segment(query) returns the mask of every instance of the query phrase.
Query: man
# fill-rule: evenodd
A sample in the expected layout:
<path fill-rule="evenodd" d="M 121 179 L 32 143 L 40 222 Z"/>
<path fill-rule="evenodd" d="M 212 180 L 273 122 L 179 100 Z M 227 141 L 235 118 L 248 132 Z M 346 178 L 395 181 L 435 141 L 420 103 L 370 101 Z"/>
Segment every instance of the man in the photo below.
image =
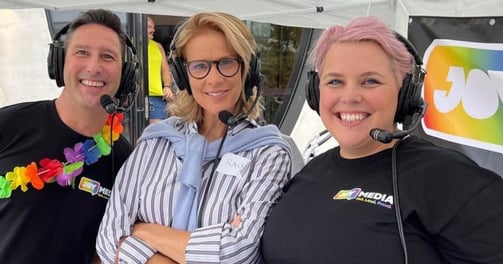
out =
<path fill-rule="evenodd" d="M 173 94 L 171 84 L 171 78 L 169 66 L 166 57 L 165 51 L 161 44 L 153 40 L 155 31 L 155 23 L 151 17 L 147 17 L 147 23 L 148 29 L 147 29 L 149 41 L 148 42 L 148 56 L 149 88 L 149 123 L 151 124 L 162 120 L 167 117 L 166 106 L 166 102 L 172 100 Z"/>
<path fill-rule="evenodd" d="M 54 100 L 21 103 L 0 109 L 0 196 L 0 228 L 2 235 L 0 242 L 0 263 L 90 263 L 95 255 L 95 238 L 112 186 L 117 171 L 131 152 L 132 147 L 123 136 L 119 136 L 121 131 L 120 116 L 108 115 L 100 103 L 100 98 L 105 95 L 122 98 L 129 88 L 136 89 L 134 78 L 124 79 L 126 75 L 131 76 L 131 64 L 123 63 L 127 37 L 122 30 L 119 17 L 109 11 L 98 9 L 82 13 L 57 35 L 66 33 L 65 47 L 58 47 L 56 38 L 48 58 L 50 77 L 56 79 L 58 86 L 64 86 L 61 95 Z"/>

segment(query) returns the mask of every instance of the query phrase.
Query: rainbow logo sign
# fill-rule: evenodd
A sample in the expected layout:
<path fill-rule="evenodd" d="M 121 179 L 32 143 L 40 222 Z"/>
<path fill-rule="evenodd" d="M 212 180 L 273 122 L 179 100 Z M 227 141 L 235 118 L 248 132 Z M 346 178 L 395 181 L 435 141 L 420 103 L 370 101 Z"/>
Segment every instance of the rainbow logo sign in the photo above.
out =
<path fill-rule="evenodd" d="M 436 39 L 430 45 L 424 55 L 425 68 L 427 72 L 424 83 L 423 98 L 429 105 L 422 122 L 423 129 L 429 135 L 460 144 L 503 153 L 503 44 L 480 43 L 442 39 Z"/>

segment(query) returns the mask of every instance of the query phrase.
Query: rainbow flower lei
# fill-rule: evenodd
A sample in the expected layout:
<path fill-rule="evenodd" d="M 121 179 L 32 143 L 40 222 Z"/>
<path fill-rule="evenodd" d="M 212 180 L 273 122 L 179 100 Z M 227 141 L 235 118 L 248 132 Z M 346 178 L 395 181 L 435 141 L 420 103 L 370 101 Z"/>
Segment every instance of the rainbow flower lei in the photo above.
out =
<path fill-rule="evenodd" d="M 109 115 L 101 133 L 94 135 L 92 140 L 88 139 L 83 142 L 76 143 L 73 148 L 68 147 L 63 150 L 67 162 L 62 162 L 56 159 L 44 158 L 39 161 L 39 168 L 34 161 L 25 167 L 19 166 L 15 167 L 12 171 L 6 173 L 5 177 L 0 174 L 0 199 L 11 197 L 11 192 L 19 187 L 25 193 L 28 189 L 27 183 L 31 183 L 32 187 L 38 190 L 42 189 L 45 183 L 51 183 L 56 182 L 61 186 L 70 186 L 74 187 L 75 177 L 82 173 L 84 164 L 89 165 L 93 164 L 98 161 L 100 157 L 109 155 L 111 152 L 111 143 L 119 139 L 120 135 L 123 131 L 122 121 L 124 117 L 124 113 L 116 113 L 115 116 Z"/>

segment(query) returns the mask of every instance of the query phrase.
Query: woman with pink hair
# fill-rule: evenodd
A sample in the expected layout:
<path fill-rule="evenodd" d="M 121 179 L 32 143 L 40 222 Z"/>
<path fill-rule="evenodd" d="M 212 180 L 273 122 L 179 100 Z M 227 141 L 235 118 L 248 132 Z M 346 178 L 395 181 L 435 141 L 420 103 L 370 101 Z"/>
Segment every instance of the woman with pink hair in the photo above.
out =
<path fill-rule="evenodd" d="M 461 153 L 437 146 L 409 133 L 419 124 L 426 108 L 420 93 L 425 72 L 421 68 L 421 59 L 410 42 L 375 17 L 362 17 L 354 20 L 346 26 L 333 26 L 324 31 L 312 52 L 312 63 L 316 71 L 310 72 L 307 93 L 308 104 L 318 112 L 325 127 L 338 142 L 338 146 L 314 158 L 286 185 L 284 195 L 271 212 L 266 223 L 261 246 L 262 258 L 268 263 L 449 263 L 503 263 L 503 179 L 495 173 L 479 166 Z M 403 130 L 398 130 L 397 124 L 402 124 Z"/>

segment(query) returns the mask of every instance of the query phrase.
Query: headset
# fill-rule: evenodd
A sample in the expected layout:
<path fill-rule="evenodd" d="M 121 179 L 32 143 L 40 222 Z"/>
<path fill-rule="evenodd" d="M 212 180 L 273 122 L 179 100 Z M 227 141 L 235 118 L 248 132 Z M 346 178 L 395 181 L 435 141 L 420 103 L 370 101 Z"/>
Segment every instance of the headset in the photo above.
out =
<path fill-rule="evenodd" d="M 421 96 L 421 89 L 423 85 L 425 70 L 422 68 L 423 62 L 416 49 L 411 42 L 397 32 L 394 32 L 395 37 L 401 42 L 402 42 L 413 57 L 415 61 L 413 72 L 406 74 L 401 87 L 399 91 L 397 109 L 395 113 L 394 121 L 402 124 L 404 130 L 406 130 L 415 125 L 417 113 L 424 112 L 426 106 Z M 306 87 L 306 100 L 311 109 L 315 110 L 319 115 L 319 102 L 320 98 L 319 87 L 319 74 L 314 70 L 310 70 L 308 73 Z"/>
<path fill-rule="evenodd" d="M 125 61 L 122 66 L 122 71 L 120 85 L 118 90 L 114 96 L 118 101 L 116 104 L 116 108 L 120 111 L 124 111 L 130 107 L 133 103 L 139 88 L 138 84 L 139 76 L 139 65 L 137 57 L 137 52 L 128 35 L 124 33 L 126 45 L 132 57 L 132 61 Z M 50 43 L 49 51 L 47 59 L 49 78 L 55 80 L 58 87 L 64 87 L 64 66 L 65 56 L 64 41 L 60 38 L 67 33 L 71 25 L 71 22 L 62 28 L 54 37 L 52 43 Z"/>
<path fill-rule="evenodd" d="M 173 80 L 176 84 L 179 90 L 184 90 L 186 89 L 189 95 L 192 95 L 188 74 L 186 66 L 186 62 L 185 58 L 175 55 L 176 46 L 176 42 L 179 34 L 185 26 L 186 22 L 180 25 L 174 35 L 169 47 L 169 55 L 168 59 Z M 261 64 L 260 57 L 257 50 L 252 56 L 250 62 L 249 72 L 247 75 L 245 83 L 244 90 L 246 100 L 248 100 L 252 94 L 254 86 L 259 88 L 263 85 L 264 77 L 261 73 Z M 259 95 L 257 93 L 257 98 Z"/>

